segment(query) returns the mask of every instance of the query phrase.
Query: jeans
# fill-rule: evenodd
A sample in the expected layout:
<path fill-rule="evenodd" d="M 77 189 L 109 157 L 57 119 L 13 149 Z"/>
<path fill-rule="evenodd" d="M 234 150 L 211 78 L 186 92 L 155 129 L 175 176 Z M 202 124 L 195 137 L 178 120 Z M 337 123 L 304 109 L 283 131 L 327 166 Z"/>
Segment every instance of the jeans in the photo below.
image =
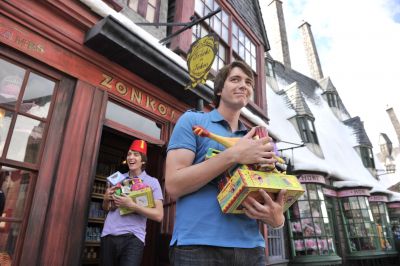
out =
<path fill-rule="evenodd" d="M 100 259 L 100 265 L 105 266 L 140 266 L 142 258 L 144 247 L 144 243 L 140 240 L 133 234 L 125 234 L 117 236 L 108 235 L 101 238 Z"/>
<path fill-rule="evenodd" d="M 230 248 L 210 246 L 195 245 L 181 246 L 175 246 L 170 247 L 169 253 L 171 266 L 266 266 L 265 251 L 264 247 L 248 248 Z"/>

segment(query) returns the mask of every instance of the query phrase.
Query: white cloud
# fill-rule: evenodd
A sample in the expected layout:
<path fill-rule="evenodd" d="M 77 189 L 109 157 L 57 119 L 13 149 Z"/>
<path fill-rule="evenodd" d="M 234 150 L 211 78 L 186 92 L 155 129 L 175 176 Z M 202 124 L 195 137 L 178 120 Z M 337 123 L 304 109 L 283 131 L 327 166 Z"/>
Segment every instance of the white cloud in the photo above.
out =
<path fill-rule="evenodd" d="M 324 76 L 330 76 L 340 96 L 351 116 L 360 116 L 376 152 L 379 148 L 378 145 L 379 133 L 383 132 L 387 134 L 395 146 L 399 145 L 395 132 L 386 111 L 387 106 L 393 107 L 400 120 L 400 0 L 394 0 L 299 0 L 283 1 L 283 8 L 288 36 L 292 68 L 308 76 L 309 73 L 299 28 L 303 19 L 310 24 L 316 43 Z M 263 10 L 270 0 L 259 0 Z"/>

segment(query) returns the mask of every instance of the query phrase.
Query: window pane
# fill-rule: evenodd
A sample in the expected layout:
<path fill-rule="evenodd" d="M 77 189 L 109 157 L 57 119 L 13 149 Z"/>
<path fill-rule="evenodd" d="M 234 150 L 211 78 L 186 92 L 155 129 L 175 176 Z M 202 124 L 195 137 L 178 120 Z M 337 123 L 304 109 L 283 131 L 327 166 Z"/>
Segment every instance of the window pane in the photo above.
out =
<path fill-rule="evenodd" d="M 200 0 L 196 0 L 195 3 L 195 11 L 198 15 L 203 16 L 204 8 L 204 3 L 201 1 Z"/>
<path fill-rule="evenodd" d="M 242 30 L 239 29 L 238 32 L 239 30 L 239 40 L 242 44 L 243 46 L 244 44 L 244 40 L 245 36 Z"/>
<path fill-rule="evenodd" d="M 8 133 L 10 125 L 12 119 L 13 113 L 0 108 L 0 156 L 2 155 L 5 143 Z"/>
<path fill-rule="evenodd" d="M 251 47 L 250 40 L 246 35 L 245 38 L 245 45 L 246 49 L 250 51 Z"/>
<path fill-rule="evenodd" d="M 227 27 L 223 26 L 222 28 L 222 32 L 221 36 L 223 40 L 227 43 L 228 43 L 229 39 L 229 32 Z"/>
<path fill-rule="evenodd" d="M 151 120 L 131 111 L 111 102 L 108 102 L 106 112 L 106 118 L 137 131 L 143 132 L 143 133 L 158 139 L 160 139 L 161 129 L 157 124 L 157 123 Z"/>
<path fill-rule="evenodd" d="M 44 128 L 44 123 L 40 121 L 21 115 L 18 115 L 8 151 L 7 154 L 7 158 L 10 159 L 23 162 L 36 163 L 37 161 L 38 155 L 42 141 Z"/>
<path fill-rule="evenodd" d="M 229 18 L 228 14 L 224 11 L 223 10 L 221 11 L 222 15 L 222 21 L 224 25 L 229 25 Z"/>
<path fill-rule="evenodd" d="M 14 107 L 20 91 L 25 73 L 24 69 L 20 67 L 10 63 L 0 58 L 0 104 L 6 104 L 7 106 Z"/>
<path fill-rule="evenodd" d="M 2 167 L 0 174 L 0 184 L 2 193 L 0 193 L 0 211 L 1 215 L 0 220 L 0 252 L 2 255 L 1 265 L 10 265 L 15 251 L 17 240 L 20 234 L 21 224 L 25 210 L 26 200 L 29 196 L 27 194 L 29 190 L 30 180 L 35 177 L 32 173 L 8 167 Z M 3 220 L 5 218 L 9 219 L 11 218 L 15 219 L 15 222 L 7 222 Z"/>
<path fill-rule="evenodd" d="M 150 22 L 154 22 L 155 20 L 155 10 L 156 12 L 155 8 L 149 5 L 147 6 L 146 19 L 146 20 Z"/>
<path fill-rule="evenodd" d="M 214 0 L 205 0 L 205 3 L 207 7 L 211 10 L 212 10 L 213 6 L 213 4 Z"/>
<path fill-rule="evenodd" d="M 214 23 L 213 28 L 218 35 L 220 36 L 221 34 L 221 21 L 219 19 L 215 17 L 214 19 Z"/>
<path fill-rule="evenodd" d="M 232 33 L 234 36 L 238 36 L 238 28 L 237 24 L 233 21 L 232 22 Z"/>
<path fill-rule="evenodd" d="M 237 52 L 238 52 L 238 39 L 235 37 L 233 37 L 232 40 L 232 49 Z"/>
<path fill-rule="evenodd" d="M 130 0 L 128 5 L 130 9 L 131 8 L 133 10 L 137 12 L 138 10 L 138 0 Z"/>
<path fill-rule="evenodd" d="M 243 45 L 240 43 L 239 44 L 239 55 L 243 60 L 245 57 L 245 51 L 243 50 L 245 50 Z"/>
<path fill-rule="evenodd" d="M 43 118 L 47 117 L 55 85 L 55 82 L 52 81 L 33 73 L 31 73 L 28 80 L 26 89 L 25 90 L 21 107 L 21 111 Z"/>
<path fill-rule="evenodd" d="M 251 41 L 251 54 L 254 56 L 256 56 L 256 50 L 255 46 Z"/>

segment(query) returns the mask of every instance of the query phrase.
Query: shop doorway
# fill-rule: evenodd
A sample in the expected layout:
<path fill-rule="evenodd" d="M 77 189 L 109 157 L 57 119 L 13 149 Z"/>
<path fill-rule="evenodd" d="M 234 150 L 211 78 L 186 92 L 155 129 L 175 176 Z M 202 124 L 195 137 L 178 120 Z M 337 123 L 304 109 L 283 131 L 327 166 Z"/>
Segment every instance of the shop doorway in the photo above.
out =
<path fill-rule="evenodd" d="M 82 265 L 99 265 L 100 249 L 100 237 L 106 214 L 101 208 L 103 196 L 106 189 L 106 177 L 117 171 L 124 173 L 129 170 L 125 162 L 128 149 L 133 140 L 138 138 L 105 126 L 103 128 L 100 146 L 97 159 L 96 174 L 93 182 L 88 211 L 88 218 L 86 226 L 85 240 L 82 255 Z M 161 225 L 148 219 L 147 224 L 146 243 L 142 262 L 142 266 L 150 266 L 158 264 L 158 255 L 161 249 L 159 241 L 160 229 Z M 162 147 L 148 142 L 148 163 L 145 171 L 150 175 L 158 178 L 161 185 L 164 185 L 161 181 L 164 161 L 162 154 Z"/>

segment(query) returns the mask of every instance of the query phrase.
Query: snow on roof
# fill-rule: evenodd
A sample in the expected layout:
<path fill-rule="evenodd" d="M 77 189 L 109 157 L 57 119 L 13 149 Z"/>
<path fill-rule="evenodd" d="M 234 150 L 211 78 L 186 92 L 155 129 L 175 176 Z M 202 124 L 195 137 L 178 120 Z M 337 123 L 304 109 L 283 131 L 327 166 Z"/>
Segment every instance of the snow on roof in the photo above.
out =
<path fill-rule="evenodd" d="M 316 129 L 319 145 L 323 153 L 324 158 L 319 157 L 306 147 L 298 148 L 293 150 L 288 150 L 283 152 L 285 156 L 291 158 L 296 170 L 304 170 L 324 172 L 336 178 L 343 180 L 359 181 L 363 183 L 377 184 L 376 180 L 363 165 L 360 157 L 353 147 L 358 144 L 351 128 L 345 125 L 340 121 L 336 117 L 326 102 L 322 97 L 322 89 L 317 88 L 312 99 L 304 95 L 306 101 L 315 118 L 314 124 Z M 288 120 L 297 114 L 289 108 L 284 96 L 276 94 L 268 87 L 267 91 L 269 107 L 269 114 L 271 118 L 269 129 L 282 140 L 297 143 L 303 143 L 294 125 Z M 278 149 L 283 149 L 288 146 L 278 142 Z"/>

